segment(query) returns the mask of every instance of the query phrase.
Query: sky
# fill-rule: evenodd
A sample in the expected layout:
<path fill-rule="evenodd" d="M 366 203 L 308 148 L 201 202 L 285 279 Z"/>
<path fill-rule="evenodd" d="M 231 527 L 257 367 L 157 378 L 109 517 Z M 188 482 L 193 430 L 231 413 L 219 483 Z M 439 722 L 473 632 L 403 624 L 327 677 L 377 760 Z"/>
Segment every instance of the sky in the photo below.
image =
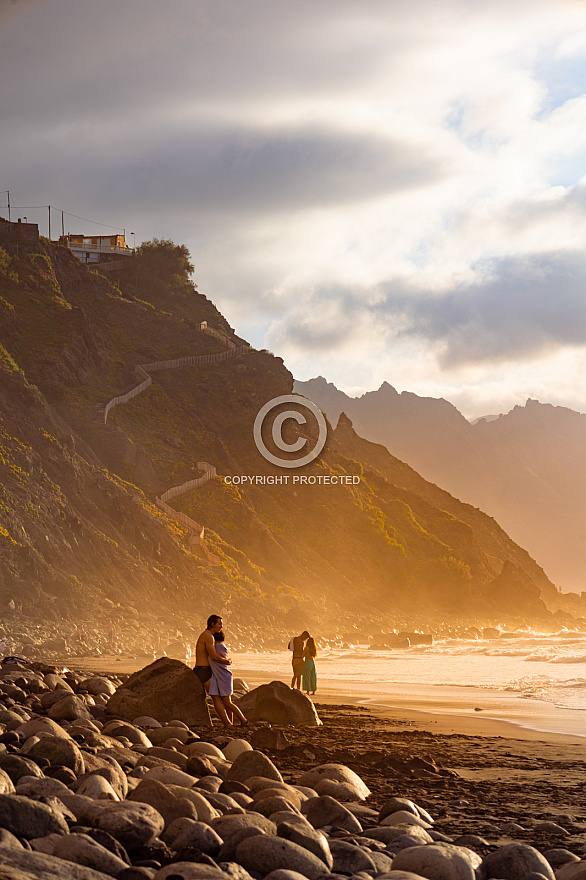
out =
<path fill-rule="evenodd" d="M 387 381 L 397 389 L 450 400 L 469 418 L 506 411 L 530 397 L 586 412 L 586 0 L 278 0 L 0 0 L 0 215 L 7 216 L 5 189 L 10 191 L 12 218 L 25 216 L 47 233 L 47 211 L 31 207 L 53 204 L 53 238 L 65 210 L 65 232 L 107 233 L 110 226 L 126 229 L 128 243 L 167 237 L 190 248 L 198 288 L 216 304 L 241 337 L 280 356 L 298 380 L 322 375 L 350 395 L 360 394 Z"/>

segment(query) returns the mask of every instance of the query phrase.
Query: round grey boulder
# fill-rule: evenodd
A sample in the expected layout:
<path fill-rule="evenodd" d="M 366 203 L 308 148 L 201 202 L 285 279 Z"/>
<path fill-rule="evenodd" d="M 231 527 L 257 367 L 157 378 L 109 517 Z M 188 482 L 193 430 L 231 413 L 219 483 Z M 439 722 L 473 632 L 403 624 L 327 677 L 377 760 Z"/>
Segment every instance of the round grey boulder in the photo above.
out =
<path fill-rule="evenodd" d="M 333 858 L 333 864 L 332 871 L 345 874 L 355 874 L 362 871 L 376 873 L 376 867 L 374 862 L 370 856 L 362 849 L 359 846 L 340 840 L 333 839 L 329 841 L 330 850 Z"/>
<path fill-rule="evenodd" d="M 304 875 L 302 875 L 295 871 L 286 869 L 277 869 L 266 875 L 265 880 L 307 880 Z"/>
<path fill-rule="evenodd" d="M 359 821 L 352 813 L 336 800 L 330 796 L 319 796 L 321 797 L 310 798 L 302 804 L 302 811 L 308 820 L 314 828 L 320 828 L 330 824 L 354 833 L 362 833 L 362 827 Z"/>
<path fill-rule="evenodd" d="M 195 821 L 186 826 L 175 838 L 171 844 L 172 849 L 178 851 L 187 847 L 195 847 L 205 854 L 214 856 L 218 853 L 223 842 L 222 838 L 206 823 Z"/>
<path fill-rule="evenodd" d="M 244 828 L 252 827 L 257 828 L 265 834 L 276 836 L 277 830 L 276 825 L 269 819 L 258 813 L 251 812 L 243 814 L 220 816 L 212 820 L 211 825 L 213 829 L 224 841 L 228 841 L 234 834 Z"/>
<path fill-rule="evenodd" d="M 52 767 L 59 766 L 69 767 L 78 776 L 84 773 L 85 769 L 84 761 L 82 753 L 76 744 L 72 739 L 67 739 L 57 736 L 43 736 L 29 748 L 28 754 L 38 757 L 43 757 L 47 759 Z"/>
<path fill-rule="evenodd" d="M 341 800 L 365 800 L 370 794 L 370 790 L 356 773 L 344 765 L 333 763 L 327 763 L 305 772 L 298 781 L 298 785 L 311 787 L 320 795 L 329 795 Z"/>
<path fill-rule="evenodd" d="M 567 862 L 556 870 L 555 875 L 558 880 L 586 880 L 586 860 L 575 861 Z"/>
<path fill-rule="evenodd" d="M 549 880 L 555 880 L 555 876 L 551 867 L 546 858 L 537 850 L 529 845 L 513 843 L 499 847 L 495 852 L 491 853 L 484 858 L 479 868 L 478 875 L 479 880 L 488 880 L 488 878 L 500 878 L 500 880 L 523 880 L 527 874 L 534 872 L 542 874 Z"/>
<path fill-rule="evenodd" d="M 286 869 L 298 872 L 309 880 L 316 880 L 328 871 L 324 869 L 324 862 L 312 853 L 300 846 L 292 842 L 281 838 L 263 835 L 258 835 L 244 840 L 236 847 L 236 859 L 246 870 L 254 872 L 264 877 L 276 869 Z"/>
<path fill-rule="evenodd" d="M 471 851 L 449 844 L 431 844 L 427 845 L 411 847 L 402 850 L 394 857 L 392 865 L 393 871 L 398 870 L 408 871 L 422 876 L 431 880 L 475 880 L 476 876 Z"/>
<path fill-rule="evenodd" d="M 45 804 L 34 801 L 27 797 L 13 794 L 6 795 L 2 794 L 0 798 L 0 827 L 5 828 L 17 837 L 29 840 L 39 837 L 43 837 L 51 833 L 62 834 L 68 834 L 68 826 L 61 813 L 54 811 Z"/>
<path fill-rule="evenodd" d="M 71 833 L 64 836 L 55 842 L 53 854 L 59 858 L 114 876 L 128 867 L 127 863 L 87 835 L 82 833 Z"/>
<path fill-rule="evenodd" d="M 296 824 L 286 821 L 281 823 L 277 827 L 277 835 L 282 838 L 289 840 L 308 850 L 323 861 L 329 871 L 333 870 L 333 858 L 327 838 L 323 832 L 315 830 L 310 826 L 306 828 L 300 827 Z"/>
<path fill-rule="evenodd" d="M 263 777 L 270 780 L 275 780 L 282 783 L 283 779 L 279 771 L 270 759 L 260 751 L 254 750 L 241 752 L 231 766 L 227 777 L 229 781 L 236 781 L 244 783 L 251 777 Z"/>
<path fill-rule="evenodd" d="M 544 856 L 555 871 L 563 865 L 567 863 L 575 862 L 579 862 L 580 858 L 569 850 L 562 848 L 554 848 L 543 853 Z"/>

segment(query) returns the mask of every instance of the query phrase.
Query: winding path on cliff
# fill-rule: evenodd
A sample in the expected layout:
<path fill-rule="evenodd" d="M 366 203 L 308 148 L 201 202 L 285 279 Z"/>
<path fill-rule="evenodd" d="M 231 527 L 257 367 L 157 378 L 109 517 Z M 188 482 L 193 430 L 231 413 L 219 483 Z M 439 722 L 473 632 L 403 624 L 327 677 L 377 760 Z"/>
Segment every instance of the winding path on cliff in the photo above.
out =
<path fill-rule="evenodd" d="M 227 349 L 221 353 L 183 357 L 172 360 L 136 365 L 134 371 L 140 381 L 128 391 L 109 400 L 98 412 L 98 419 L 106 425 L 110 411 L 115 407 L 132 399 L 150 387 L 153 381 L 151 373 L 186 366 L 194 366 L 220 363 L 253 350 L 248 344 L 237 345 L 224 334 L 208 326 L 206 321 L 199 323 L 199 330 L 215 337 L 227 345 Z M 167 502 L 203 485 L 216 477 L 216 466 L 199 460 L 196 468 L 204 472 L 202 476 L 170 488 L 155 499 L 155 504 L 169 516 L 184 525 L 190 530 L 189 543 L 198 546 L 211 564 L 218 564 L 219 560 L 209 552 L 204 542 L 205 527 L 184 514 L 173 509 Z"/>

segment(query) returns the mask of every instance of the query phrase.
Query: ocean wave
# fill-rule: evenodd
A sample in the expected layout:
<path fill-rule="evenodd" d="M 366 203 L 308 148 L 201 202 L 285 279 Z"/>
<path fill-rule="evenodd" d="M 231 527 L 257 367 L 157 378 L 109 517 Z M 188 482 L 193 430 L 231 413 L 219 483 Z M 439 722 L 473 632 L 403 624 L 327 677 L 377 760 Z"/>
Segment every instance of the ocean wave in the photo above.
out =
<path fill-rule="evenodd" d="M 565 655 L 557 656 L 548 661 L 552 663 L 563 664 L 586 663 L 586 654 L 581 654 L 577 655 Z"/>

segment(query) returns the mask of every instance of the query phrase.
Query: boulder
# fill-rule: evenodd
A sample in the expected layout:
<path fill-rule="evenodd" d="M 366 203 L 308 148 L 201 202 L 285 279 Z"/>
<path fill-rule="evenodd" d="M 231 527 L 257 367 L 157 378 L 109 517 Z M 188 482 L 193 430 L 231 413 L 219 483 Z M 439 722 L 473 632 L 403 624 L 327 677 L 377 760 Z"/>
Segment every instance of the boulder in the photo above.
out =
<path fill-rule="evenodd" d="M 104 880 L 109 876 L 90 868 L 50 855 L 23 849 L 2 849 L 2 872 L 4 877 L 16 880 L 54 880 Z"/>
<path fill-rule="evenodd" d="M 115 685 L 107 678 L 100 676 L 93 676 L 83 683 L 90 694 L 94 695 L 103 694 L 112 695 L 115 693 L 116 689 Z"/>
<path fill-rule="evenodd" d="M 63 766 L 68 767 L 78 776 L 85 772 L 85 767 L 82 753 L 76 744 L 72 739 L 66 739 L 56 736 L 43 736 L 37 742 L 33 742 L 29 747 L 24 746 L 28 755 L 39 757 L 46 758 L 52 767 L 57 766 Z"/>
<path fill-rule="evenodd" d="M 298 872 L 309 880 L 315 880 L 328 872 L 323 861 L 308 850 L 301 846 L 288 840 L 274 836 L 258 835 L 244 840 L 236 847 L 236 859 L 246 870 L 265 876 L 276 869 L 286 869 Z"/>
<path fill-rule="evenodd" d="M 331 869 L 334 873 L 354 874 L 363 871 L 376 874 L 376 867 L 370 855 L 358 846 L 345 841 L 333 839 L 329 843 L 330 850 L 333 860 L 333 865 Z"/>
<path fill-rule="evenodd" d="M 484 858 L 477 872 L 479 880 L 488 880 L 488 878 L 501 878 L 501 880 L 522 880 L 527 874 L 536 872 L 544 875 L 549 880 L 554 880 L 554 873 L 548 861 L 538 850 L 528 845 L 514 843 L 499 847 L 495 852 L 491 853 Z"/>
<path fill-rule="evenodd" d="M 393 860 L 392 865 L 393 872 L 397 870 L 405 871 L 417 874 L 430 880 L 475 880 L 476 876 L 475 871 L 478 857 L 470 850 L 450 844 L 443 843 L 439 845 L 433 844 L 409 847 L 400 851 Z M 492 875 L 502 877 L 505 875 Z"/>
<path fill-rule="evenodd" d="M 277 836 L 289 840 L 310 851 L 321 860 L 329 871 L 332 871 L 334 861 L 327 838 L 322 832 L 307 828 L 299 827 L 292 823 L 288 822 L 282 822 L 277 827 Z"/>
<path fill-rule="evenodd" d="M 35 776 L 41 779 L 44 775 L 39 766 L 36 762 L 21 755 L 13 754 L 0 754 L 0 768 L 10 779 L 14 785 L 18 784 L 18 780 L 24 776 Z M 4 781 L 3 786 L 3 793 L 10 793 L 7 790 L 7 785 Z"/>
<path fill-rule="evenodd" d="M 386 816 L 379 824 L 384 827 L 406 824 L 412 824 L 427 829 L 432 828 L 431 824 L 422 819 L 419 815 L 414 814 L 408 810 L 400 810 Z"/>
<path fill-rule="evenodd" d="M 194 820 L 198 819 L 197 807 L 186 797 L 179 797 L 169 790 L 166 785 L 154 779 L 143 779 L 139 784 L 128 796 L 127 800 L 151 805 L 163 818 L 166 826 L 176 819 L 182 817 L 190 818 Z M 184 788 L 180 788 L 183 795 Z"/>
<path fill-rule="evenodd" d="M 34 801 L 27 797 L 13 794 L 9 795 L 0 795 L 0 827 L 5 828 L 17 837 L 24 838 L 28 840 L 54 833 L 63 834 L 68 834 L 68 825 L 61 814 L 53 811 L 48 805 Z"/>
<path fill-rule="evenodd" d="M 224 841 L 228 841 L 230 837 L 244 828 L 253 827 L 258 829 L 265 834 L 276 836 L 277 832 L 277 827 L 272 821 L 258 813 L 245 813 L 247 814 L 228 815 L 220 816 L 211 821 L 211 826 Z"/>
<path fill-rule="evenodd" d="M 586 860 L 580 860 L 576 861 L 568 861 L 557 869 L 555 873 L 557 880 L 585 880 L 586 876 Z"/>
<path fill-rule="evenodd" d="M 150 749 L 153 745 L 149 737 L 142 731 L 133 724 L 119 720 L 113 720 L 104 725 L 101 732 L 102 735 L 118 739 L 125 739 L 134 745 L 140 745 Z"/>
<path fill-rule="evenodd" d="M 9 794 L 14 792 L 14 785 L 10 777 L 6 771 L 0 768 L 0 794 Z"/>
<path fill-rule="evenodd" d="M 132 675 L 110 698 L 105 708 L 107 713 L 118 715 L 131 721 L 139 716 L 150 716 L 161 722 L 165 722 L 177 719 L 190 726 L 211 726 L 210 716 L 205 700 L 205 689 L 194 671 L 178 660 L 162 657 Z"/>
<path fill-rule="evenodd" d="M 128 867 L 127 863 L 86 834 L 80 833 L 71 833 L 60 838 L 55 842 L 54 855 L 64 860 L 92 868 L 96 871 L 115 876 Z"/>
<path fill-rule="evenodd" d="M 244 751 L 248 751 L 252 749 L 252 747 L 248 741 L 241 739 L 231 739 L 228 744 L 224 747 L 223 752 L 227 760 L 232 762 Z"/>
<path fill-rule="evenodd" d="M 128 784 L 127 777 L 118 761 L 107 755 L 93 755 L 92 753 L 84 752 L 84 761 L 86 773 L 86 777 L 93 775 L 101 776 L 108 781 L 121 800 L 125 798 L 128 792 Z"/>
<path fill-rule="evenodd" d="M 309 787 L 315 790 L 318 795 L 328 795 L 340 801 L 348 801 L 365 800 L 370 794 L 370 790 L 356 773 L 344 765 L 333 763 L 327 763 L 314 768 L 302 774 L 298 781 L 299 785 Z"/>
<path fill-rule="evenodd" d="M 160 813 L 150 805 L 145 803 L 102 801 L 94 801 L 81 795 L 64 796 L 65 803 L 74 813 L 79 824 L 86 825 L 106 832 L 111 835 L 125 848 L 132 849 L 148 844 L 161 833 L 164 827 L 164 820 Z"/>
<path fill-rule="evenodd" d="M 176 837 L 171 842 L 172 849 L 179 851 L 187 847 L 195 847 L 205 854 L 214 856 L 218 853 L 223 842 L 222 838 L 206 823 L 195 821 L 184 827 Z"/>
<path fill-rule="evenodd" d="M 246 783 L 246 780 L 252 777 L 263 777 L 270 780 L 274 780 L 282 783 L 283 779 L 279 771 L 270 759 L 260 751 L 254 750 L 241 752 L 235 760 L 229 770 L 227 779 L 231 781 L 237 781 Z"/>
<path fill-rule="evenodd" d="M 319 726 L 321 722 L 311 700 L 299 690 L 292 689 L 281 681 L 274 681 L 255 688 L 238 701 L 238 705 L 250 722 L 266 721 L 280 726 L 287 725 L 294 725 Z"/>
<path fill-rule="evenodd" d="M 34 717 L 19 726 L 15 732 L 23 734 L 25 738 L 37 735 L 47 735 L 55 737 L 60 737 L 66 739 L 70 739 L 69 734 L 56 722 L 46 717 Z"/>
<path fill-rule="evenodd" d="M 313 827 L 317 829 L 331 825 L 342 828 L 352 833 L 362 833 L 362 827 L 357 818 L 346 808 L 332 797 L 327 795 L 310 798 L 302 804 L 302 810 Z"/>
<path fill-rule="evenodd" d="M 73 694 L 69 694 L 49 708 L 48 714 L 51 719 L 58 722 L 63 720 L 72 721 L 80 719 L 90 720 L 91 716 L 86 705 L 79 697 Z"/>

